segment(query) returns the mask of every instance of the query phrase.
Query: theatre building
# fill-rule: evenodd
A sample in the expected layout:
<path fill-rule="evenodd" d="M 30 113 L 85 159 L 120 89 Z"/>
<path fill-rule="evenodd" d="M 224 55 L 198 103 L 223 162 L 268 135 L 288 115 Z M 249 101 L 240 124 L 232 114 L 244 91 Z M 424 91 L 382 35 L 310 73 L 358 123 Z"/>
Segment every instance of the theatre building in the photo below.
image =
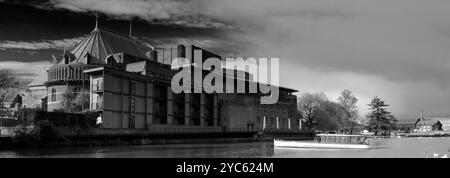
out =
<path fill-rule="evenodd" d="M 48 72 L 48 80 L 45 84 L 48 92 L 48 110 L 53 111 L 62 105 L 61 93 L 68 90 L 78 93 L 85 93 L 89 95 L 89 110 L 98 112 L 101 119 L 101 127 L 106 128 L 139 129 L 162 129 L 172 132 L 194 131 L 201 132 L 248 131 L 298 131 L 302 128 L 297 115 L 295 90 L 282 87 L 279 88 L 279 98 L 278 103 L 270 105 L 260 105 L 261 94 L 256 94 L 188 93 L 175 94 L 171 88 L 171 79 L 179 70 L 171 70 L 170 65 L 173 59 L 180 57 L 193 61 L 194 50 L 202 50 L 202 60 L 212 57 L 222 59 L 222 57 L 204 49 L 191 45 L 179 45 L 172 48 L 153 48 L 132 37 L 100 27 L 96 27 L 75 49 L 65 54 L 60 61 L 51 66 Z M 247 83 L 251 81 L 251 77 L 248 73 L 244 79 Z M 204 75 L 211 71 L 204 70 Z"/>

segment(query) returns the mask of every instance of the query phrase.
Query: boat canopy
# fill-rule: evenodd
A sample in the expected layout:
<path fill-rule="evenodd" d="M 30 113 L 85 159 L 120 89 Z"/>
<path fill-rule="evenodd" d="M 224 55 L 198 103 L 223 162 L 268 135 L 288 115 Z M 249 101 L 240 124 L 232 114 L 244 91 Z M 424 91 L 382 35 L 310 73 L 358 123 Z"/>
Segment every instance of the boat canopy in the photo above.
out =
<path fill-rule="evenodd" d="M 327 136 L 342 137 L 366 137 L 363 135 L 353 135 L 339 134 L 318 134 L 315 136 Z"/>
<path fill-rule="evenodd" d="M 317 134 L 315 139 L 314 140 L 315 142 L 320 143 L 326 143 L 345 144 L 367 144 L 367 142 L 366 142 L 368 137 L 363 135 L 354 135 L 334 134 Z"/>

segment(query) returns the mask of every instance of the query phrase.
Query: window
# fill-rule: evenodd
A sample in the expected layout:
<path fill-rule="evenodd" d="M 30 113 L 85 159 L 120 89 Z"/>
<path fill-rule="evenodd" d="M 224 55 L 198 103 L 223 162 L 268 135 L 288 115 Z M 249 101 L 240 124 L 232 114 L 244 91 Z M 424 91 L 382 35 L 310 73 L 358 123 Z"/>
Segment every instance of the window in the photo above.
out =
<path fill-rule="evenodd" d="M 135 115 L 129 115 L 129 121 L 128 126 L 130 129 L 134 129 L 135 127 Z"/>
<path fill-rule="evenodd" d="M 54 87 L 51 92 L 51 102 L 56 102 L 56 90 Z"/>
<path fill-rule="evenodd" d="M 130 108 L 129 107 L 130 112 L 135 112 L 135 99 L 136 98 L 132 97 L 131 96 L 129 106 Z"/>
<path fill-rule="evenodd" d="M 129 112 L 135 112 L 135 100 L 134 96 L 136 91 L 135 87 L 136 89 L 136 83 L 132 82 L 130 82 L 129 85 L 129 97 L 130 95 L 129 102 Z"/>
<path fill-rule="evenodd" d="M 165 108 L 161 102 L 155 101 L 154 106 L 154 110 L 155 114 L 165 114 L 167 112 Z"/>
<path fill-rule="evenodd" d="M 214 126 L 214 120 L 212 119 L 207 118 L 209 119 L 206 120 L 207 126 Z"/>
<path fill-rule="evenodd" d="M 87 64 L 91 64 L 91 55 L 88 53 L 87 52 L 85 56 L 84 56 L 86 63 Z"/>
<path fill-rule="evenodd" d="M 102 91 L 103 89 L 103 78 L 97 78 L 99 79 L 94 79 L 92 84 L 94 92 L 95 91 Z"/>
<path fill-rule="evenodd" d="M 115 56 L 109 56 L 106 60 L 106 62 L 108 66 L 113 67 L 117 66 L 117 62 L 114 57 Z"/>
<path fill-rule="evenodd" d="M 168 92 L 167 91 L 167 87 L 163 85 L 155 85 L 155 96 L 157 99 L 164 100 L 164 101 L 167 100 L 167 96 Z"/>
<path fill-rule="evenodd" d="M 135 95 L 136 91 L 136 83 L 132 82 L 130 82 L 129 85 L 129 91 L 130 95 Z"/>
<path fill-rule="evenodd" d="M 162 125 L 167 124 L 167 117 L 164 115 L 155 115 L 154 122 L 154 124 L 158 124 Z"/>
<path fill-rule="evenodd" d="M 103 89 L 103 78 L 99 79 L 98 79 L 97 83 L 97 87 L 98 91 L 102 91 Z"/>
<path fill-rule="evenodd" d="M 177 116 L 179 117 L 174 117 L 174 125 L 184 125 L 185 123 L 185 118 L 183 117 Z"/>
<path fill-rule="evenodd" d="M 199 126 L 201 125 L 200 118 L 198 117 L 191 117 L 191 118 L 190 122 L 191 121 L 190 125 L 194 125 Z"/>
<path fill-rule="evenodd" d="M 101 110 L 103 109 L 103 97 L 99 95 L 97 95 L 97 97 L 96 108 L 94 109 Z"/>

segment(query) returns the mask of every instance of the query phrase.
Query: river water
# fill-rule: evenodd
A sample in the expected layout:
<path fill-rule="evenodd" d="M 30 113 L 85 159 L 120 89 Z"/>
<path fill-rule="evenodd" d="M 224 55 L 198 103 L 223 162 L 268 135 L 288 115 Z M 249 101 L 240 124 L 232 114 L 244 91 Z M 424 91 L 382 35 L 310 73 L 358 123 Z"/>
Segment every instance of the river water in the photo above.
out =
<path fill-rule="evenodd" d="M 446 154 L 450 157 L 450 137 L 442 138 L 393 138 L 380 140 L 381 144 L 377 148 L 366 150 L 310 149 L 286 148 L 274 148 L 272 142 L 255 142 L 239 143 L 217 144 L 184 144 L 162 145 L 128 146 L 93 147 L 69 148 L 14 151 L 0 151 L 0 158 L 44 157 L 49 158 L 122 158 L 122 157 L 129 158 L 169 158 L 173 157 L 202 158 L 223 158 L 256 158 L 318 158 L 426 158 L 441 157 Z"/>

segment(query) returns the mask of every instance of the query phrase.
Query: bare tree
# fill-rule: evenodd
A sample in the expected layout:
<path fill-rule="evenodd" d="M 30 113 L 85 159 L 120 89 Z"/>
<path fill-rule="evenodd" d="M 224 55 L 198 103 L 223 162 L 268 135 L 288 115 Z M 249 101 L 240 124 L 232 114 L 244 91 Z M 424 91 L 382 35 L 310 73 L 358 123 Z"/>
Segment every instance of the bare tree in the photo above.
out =
<path fill-rule="evenodd" d="M 348 113 L 347 124 L 350 125 L 350 134 L 352 134 L 355 126 L 358 124 L 358 117 L 359 119 L 358 113 L 358 109 L 356 105 L 356 104 L 358 101 L 358 100 L 353 94 L 350 90 L 346 89 L 342 91 L 340 96 L 339 96 L 338 100 L 341 105 L 345 110 Z"/>
<path fill-rule="evenodd" d="M 348 114 L 342 106 L 338 103 L 331 101 L 324 101 L 320 106 L 319 112 L 317 118 L 316 127 L 318 130 L 327 131 L 334 131 L 342 129 L 343 125 L 345 125 Z"/>
<path fill-rule="evenodd" d="M 32 81 L 29 79 L 24 78 L 18 73 L 16 73 L 12 71 L 3 69 L 0 69 L 0 113 L 2 112 L 5 107 L 6 109 L 5 102 L 10 101 L 18 94 L 23 91 L 27 88 L 27 85 Z"/>
<path fill-rule="evenodd" d="M 85 109 L 88 108 L 89 97 L 88 93 L 76 93 L 69 89 L 67 89 L 63 95 L 63 100 L 62 104 L 64 112 L 73 113 L 82 112 L 84 108 Z"/>
<path fill-rule="evenodd" d="M 315 129 L 314 128 L 317 124 L 317 120 L 319 115 L 320 109 L 321 104 L 325 101 L 327 100 L 325 94 L 321 93 L 314 93 L 316 94 L 308 93 L 303 93 L 298 99 L 298 110 L 302 117 L 302 124 L 307 127 L 311 129 Z"/>

